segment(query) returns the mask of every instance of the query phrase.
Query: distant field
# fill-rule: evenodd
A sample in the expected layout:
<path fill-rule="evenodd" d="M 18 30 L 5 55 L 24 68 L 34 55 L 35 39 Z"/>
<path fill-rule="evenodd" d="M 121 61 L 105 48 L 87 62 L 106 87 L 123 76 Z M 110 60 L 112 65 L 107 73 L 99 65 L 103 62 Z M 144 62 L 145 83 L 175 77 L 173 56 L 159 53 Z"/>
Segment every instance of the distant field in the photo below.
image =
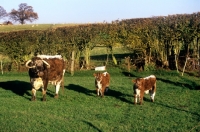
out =
<path fill-rule="evenodd" d="M 68 26 L 72 26 L 77 25 L 79 24 L 27 24 L 23 25 L 6 25 L 0 26 L 0 32 L 9 32 L 13 31 L 28 30 L 45 30 L 49 28 L 54 28 Z"/>

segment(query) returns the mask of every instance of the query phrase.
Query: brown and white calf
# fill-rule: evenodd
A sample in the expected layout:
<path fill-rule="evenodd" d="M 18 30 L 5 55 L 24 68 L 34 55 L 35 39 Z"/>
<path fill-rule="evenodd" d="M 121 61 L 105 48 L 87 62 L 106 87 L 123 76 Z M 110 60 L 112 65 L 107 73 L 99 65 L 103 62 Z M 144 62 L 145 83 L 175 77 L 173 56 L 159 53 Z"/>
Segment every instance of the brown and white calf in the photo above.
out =
<path fill-rule="evenodd" d="M 110 84 L 110 74 L 107 72 L 102 72 L 104 73 L 97 72 L 99 73 L 95 73 L 93 74 L 95 78 L 95 84 L 97 95 L 98 96 L 104 97 L 102 96 L 104 96 L 104 92 L 107 92 L 108 88 Z"/>
<path fill-rule="evenodd" d="M 142 104 L 143 102 L 144 93 L 148 94 L 149 92 L 152 103 L 153 101 L 154 103 L 154 99 L 156 92 L 156 79 L 155 75 L 150 75 L 150 76 L 143 78 L 138 78 L 134 80 L 131 81 L 134 83 L 133 88 L 134 94 L 133 92 L 134 96 L 134 104 L 137 104 L 137 99 L 139 100 L 139 104 Z"/>

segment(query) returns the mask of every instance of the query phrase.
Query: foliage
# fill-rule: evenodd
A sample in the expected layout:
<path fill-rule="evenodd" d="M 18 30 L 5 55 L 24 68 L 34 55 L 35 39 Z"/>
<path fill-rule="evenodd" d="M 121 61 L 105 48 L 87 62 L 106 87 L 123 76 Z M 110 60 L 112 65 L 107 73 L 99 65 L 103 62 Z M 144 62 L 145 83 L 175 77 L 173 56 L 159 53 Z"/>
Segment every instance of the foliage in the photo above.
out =
<path fill-rule="evenodd" d="M 0 19 L 1 19 L 7 16 L 7 13 L 5 9 L 1 6 L 0 7 Z"/>
<path fill-rule="evenodd" d="M 75 58 L 75 63 L 79 63 L 81 55 L 84 55 L 84 60 L 86 61 L 86 65 L 89 66 L 90 64 L 90 53 L 93 48 L 97 46 L 103 46 L 107 47 L 107 61 L 110 52 L 112 56 L 115 63 L 117 59 L 113 53 L 113 48 L 118 46 L 125 47 L 130 50 L 134 52 L 135 49 L 141 49 L 145 55 L 143 59 L 145 58 L 146 64 L 151 63 L 155 63 L 157 59 L 163 62 L 168 61 L 169 67 L 171 69 L 175 69 L 184 71 L 182 67 L 180 70 L 179 61 L 184 61 L 186 66 L 187 61 L 183 60 L 179 60 L 181 56 L 185 56 L 193 58 L 199 60 L 200 56 L 199 52 L 200 36 L 200 21 L 199 17 L 200 13 L 199 12 L 191 14 L 186 14 L 163 16 L 148 18 L 126 19 L 128 20 L 115 21 L 111 23 L 83 24 L 78 25 L 53 28 L 54 27 L 44 30 L 40 31 L 20 31 L 5 33 L 0 33 L 0 41 L 1 45 L 0 47 L 12 48 L 7 51 L 1 50 L 7 55 L 11 58 L 18 59 L 20 62 L 22 57 L 26 55 L 28 51 L 27 51 L 22 48 L 26 45 L 30 47 L 31 53 L 48 54 L 61 54 L 70 60 L 72 52 L 74 52 Z M 15 51 L 23 52 L 18 54 L 11 53 Z M 29 32 L 28 36 L 25 34 Z M 184 50 L 183 54 L 180 53 Z M 18 55 L 20 57 L 15 57 Z"/>
<path fill-rule="evenodd" d="M 25 24 L 26 21 L 32 22 L 38 19 L 38 14 L 35 12 L 34 11 L 32 6 L 28 6 L 26 3 L 22 3 L 19 5 L 19 9 L 18 10 L 12 9 L 12 10 L 9 14 L 10 19 L 11 19 L 16 22 L 19 22 L 21 24 Z"/>

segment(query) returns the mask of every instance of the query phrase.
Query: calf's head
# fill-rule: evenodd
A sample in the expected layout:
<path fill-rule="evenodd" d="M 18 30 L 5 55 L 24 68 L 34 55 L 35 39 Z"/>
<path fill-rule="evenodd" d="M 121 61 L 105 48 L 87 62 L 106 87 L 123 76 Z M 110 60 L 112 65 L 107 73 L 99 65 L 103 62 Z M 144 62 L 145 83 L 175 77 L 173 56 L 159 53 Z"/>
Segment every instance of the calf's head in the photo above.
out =
<path fill-rule="evenodd" d="M 102 81 L 103 75 L 102 73 L 95 73 L 93 74 L 97 83 L 100 83 Z"/>
<path fill-rule="evenodd" d="M 137 89 L 142 89 L 143 81 L 145 81 L 141 78 L 136 79 L 131 81 L 134 83 L 134 88 Z"/>

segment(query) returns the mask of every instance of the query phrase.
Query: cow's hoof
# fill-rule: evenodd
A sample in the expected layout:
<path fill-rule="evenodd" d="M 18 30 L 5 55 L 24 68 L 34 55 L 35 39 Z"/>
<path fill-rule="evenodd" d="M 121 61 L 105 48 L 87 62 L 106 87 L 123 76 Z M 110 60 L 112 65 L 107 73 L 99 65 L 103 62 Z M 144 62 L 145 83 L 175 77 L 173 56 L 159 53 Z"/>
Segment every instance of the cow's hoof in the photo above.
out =
<path fill-rule="evenodd" d="M 31 101 L 35 101 L 37 99 L 33 96 L 31 99 Z"/>
<path fill-rule="evenodd" d="M 46 101 L 46 98 L 43 98 L 42 101 Z"/>
<path fill-rule="evenodd" d="M 57 99 L 58 98 L 58 94 L 54 94 L 56 95 L 53 97 Z"/>

